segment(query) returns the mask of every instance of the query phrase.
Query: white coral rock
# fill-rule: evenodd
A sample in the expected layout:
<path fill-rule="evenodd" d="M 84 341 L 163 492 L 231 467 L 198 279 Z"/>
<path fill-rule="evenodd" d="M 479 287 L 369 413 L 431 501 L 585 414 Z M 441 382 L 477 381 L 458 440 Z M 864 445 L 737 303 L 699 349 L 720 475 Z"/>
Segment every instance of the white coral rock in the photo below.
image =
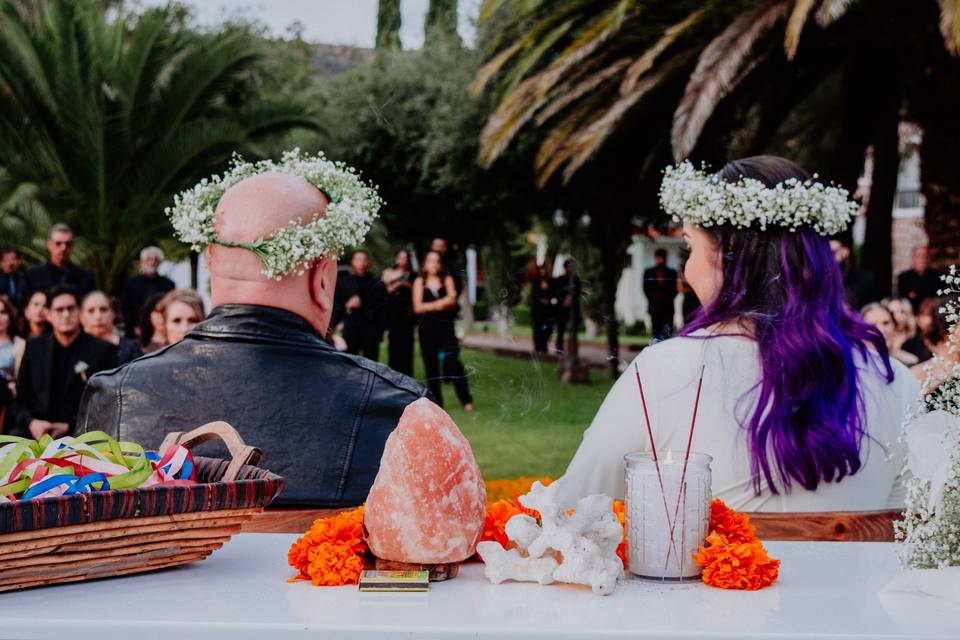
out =
<path fill-rule="evenodd" d="M 545 584 L 555 581 L 589 585 L 595 594 L 606 595 L 612 593 L 623 570 L 622 562 L 615 553 L 622 536 L 622 528 L 612 509 L 612 498 L 604 495 L 587 496 L 578 501 L 572 514 L 568 514 L 566 506 L 558 504 L 556 483 L 545 488 L 540 482 L 535 482 L 530 492 L 519 499 L 521 504 L 540 513 L 541 523 L 527 515 L 517 515 L 510 519 L 505 527 L 506 535 L 516 547 L 506 551 L 496 542 L 483 542 L 478 549 L 486 565 L 485 572 L 488 578 L 497 584 L 506 580 L 533 581 Z"/>

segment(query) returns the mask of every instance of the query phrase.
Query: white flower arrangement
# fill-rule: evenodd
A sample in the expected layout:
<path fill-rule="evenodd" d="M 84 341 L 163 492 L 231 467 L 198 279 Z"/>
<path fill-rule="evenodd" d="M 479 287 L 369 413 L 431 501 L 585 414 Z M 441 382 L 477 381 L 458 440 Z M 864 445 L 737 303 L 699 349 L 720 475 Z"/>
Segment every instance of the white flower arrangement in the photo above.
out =
<path fill-rule="evenodd" d="M 769 226 L 780 226 L 795 232 L 800 227 L 811 227 L 822 235 L 833 235 L 845 230 L 857 213 L 858 206 L 849 199 L 849 192 L 843 188 L 825 185 L 813 180 L 803 181 L 789 179 L 771 188 L 756 179 L 742 178 L 736 183 L 727 182 L 686 161 L 676 166 L 668 166 L 664 172 L 664 178 L 659 191 L 661 208 L 677 222 L 686 221 L 705 227 L 717 225 L 731 225 L 738 228 L 757 227 L 763 231 Z"/>
<path fill-rule="evenodd" d="M 199 253 L 211 244 L 244 248 L 254 252 L 260 258 L 265 276 L 278 280 L 294 272 L 301 274 L 313 261 L 339 254 L 347 247 L 361 244 L 384 203 L 374 185 L 364 182 L 356 171 L 343 163 L 330 161 L 322 153 L 312 156 L 301 153 L 298 148 L 284 153 L 279 162 L 264 160 L 255 163 L 245 162 L 238 154 L 234 155 L 229 170 L 222 175 L 216 175 L 175 196 L 173 206 L 164 209 L 178 238 Z M 215 209 L 221 197 L 230 187 L 251 176 L 268 172 L 278 172 L 302 177 L 327 195 L 330 201 L 323 216 L 307 221 L 301 219 L 291 220 L 291 224 L 253 242 L 241 243 L 218 238 L 215 228 Z"/>
<path fill-rule="evenodd" d="M 910 417 L 905 428 L 905 436 L 909 449 L 907 464 L 909 475 L 903 520 L 895 523 L 901 564 L 908 569 L 940 569 L 960 565 L 960 368 L 954 365 L 945 368 L 952 373 L 945 379 L 933 379 L 933 367 L 927 367 L 928 376 L 923 385 L 923 401 L 918 415 Z M 947 320 L 949 327 L 950 352 L 955 352 L 958 347 L 955 334 L 960 313 L 956 302 L 949 302 L 938 310 Z M 947 286 L 937 293 L 944 295 L 960 294 L 960 277 L 953 265 L 943 279 Z"/>

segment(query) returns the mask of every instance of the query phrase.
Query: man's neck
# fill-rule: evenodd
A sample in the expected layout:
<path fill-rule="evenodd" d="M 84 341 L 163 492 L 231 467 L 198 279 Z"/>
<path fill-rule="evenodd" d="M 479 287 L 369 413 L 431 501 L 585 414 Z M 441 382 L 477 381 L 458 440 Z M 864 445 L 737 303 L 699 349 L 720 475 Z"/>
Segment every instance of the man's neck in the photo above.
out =
<path fill-rule="evenodd" d="M 64 269 L 67 265 L 69 261 L 65 260 L 58 262 L 51 258 L 49 261 L 50 264 L 59 269 Z"/>
<path fill-rule="evenodd" d="M 68 347 L 77 339 L 80 334 L 79 330 L 71 334 L 67 334 L 55 331 L 54 332 L 54 336 L 58 343 L 63 347 Z"/>

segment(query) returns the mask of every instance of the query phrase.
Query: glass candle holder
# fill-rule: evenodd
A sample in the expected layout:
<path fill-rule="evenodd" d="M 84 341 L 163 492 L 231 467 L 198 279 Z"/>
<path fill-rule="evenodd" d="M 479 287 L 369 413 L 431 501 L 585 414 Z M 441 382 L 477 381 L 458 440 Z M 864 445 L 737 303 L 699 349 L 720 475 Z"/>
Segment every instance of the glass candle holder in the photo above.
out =
<path fill-rule="evenodd" d="M 651 452 L 637 452 L 626 455 L 626 477 L 625 512 L 627 536 L 627 549 L 630 572 L 641 577 L 662 580 L 681 580 L 698 577 L 701 573 L 692 556 L 703 543 L 708 531 L 712 497 L 710 455 L 691 452 L 684 471 L 684 451 L 664 451 L 658 452 L 659 472 Z"/>

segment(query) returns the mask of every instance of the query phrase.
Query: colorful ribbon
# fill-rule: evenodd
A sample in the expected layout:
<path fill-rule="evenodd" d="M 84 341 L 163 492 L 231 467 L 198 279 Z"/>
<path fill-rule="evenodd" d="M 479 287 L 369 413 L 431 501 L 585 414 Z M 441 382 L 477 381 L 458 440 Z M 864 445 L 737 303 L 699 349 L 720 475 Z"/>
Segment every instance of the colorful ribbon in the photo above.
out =
<path fill-rule="evenodd" d="M 137 443 L 117 441 L 99 430 L 74 437 L 69 436 L 55 439 L 45 434 L 39 441 L 20 437 L 0 435 L 0 502 L 120 489 L 136 488 L 164 484 L 177 484 L 194 481 L 195 467 L 190 451 L 181 445 L 170 448 L 162 457 L 154 451 L 146 451 Z"/>

